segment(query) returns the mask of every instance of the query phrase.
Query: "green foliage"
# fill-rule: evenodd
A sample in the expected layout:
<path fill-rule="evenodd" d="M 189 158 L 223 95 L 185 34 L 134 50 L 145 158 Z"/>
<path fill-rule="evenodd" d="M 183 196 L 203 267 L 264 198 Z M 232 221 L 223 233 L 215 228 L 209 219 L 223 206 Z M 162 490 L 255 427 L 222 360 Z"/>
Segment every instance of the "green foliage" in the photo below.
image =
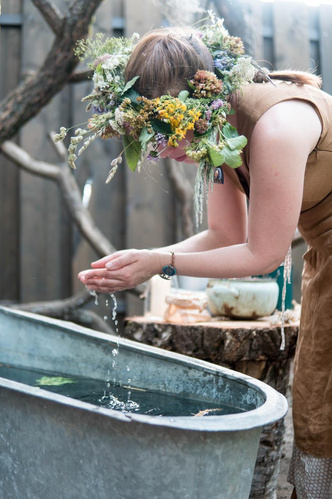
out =
<path fill-rule="evenodd" d="M 130 137 L 124 134 L 123 139 L 124 147 L 124 151 L 127 163 L 131 170 L 134 172 L 140 159 L 142 150 L 140 141 L 135 141 Z"/>

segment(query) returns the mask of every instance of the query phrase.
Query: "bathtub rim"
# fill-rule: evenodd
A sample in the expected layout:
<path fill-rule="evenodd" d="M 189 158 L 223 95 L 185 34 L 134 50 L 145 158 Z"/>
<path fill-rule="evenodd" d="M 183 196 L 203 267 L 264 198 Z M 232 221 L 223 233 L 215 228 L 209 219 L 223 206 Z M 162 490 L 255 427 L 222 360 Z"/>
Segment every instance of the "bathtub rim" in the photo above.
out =
<path fill-rule="evenodd" d="M 0 387 L 43 399 L 47 401 L 69 406 L 83 411 L 87 411 L 127 423 L 131 422 L 177 429 L 204 432 L 231 432 L 255 429 L 282 419 L 287 413 L 288 405 L 285 397 L 267 384 L 249 376 L 215 364 L 174 352 L 167 351 L 160 348 L 144 344 L 131 340 L 92 330 L 71 322 L 52 318 L 33 313 L 0 306 L 0 313 L 38 323 L 51 326 L 76 335 L 92 338 L 101 343 L 106 342 L 115 346 L 119 344 L 121 349 L 135 350 L 143 354 L 163 359 L 167 358 L 173 362 L 187 365 L 195 369 L 212 373 L 217 372 L 231 380 L 240 381 L 258 391 L 265 399 L 264 403 L 255 409 L 241 413 L 225 415 L 203 417 L 185 416 L 154 416 L 132 413 L 126 413 L 116 410 L 108 409 L 42 389 L 0 377 Z"/>

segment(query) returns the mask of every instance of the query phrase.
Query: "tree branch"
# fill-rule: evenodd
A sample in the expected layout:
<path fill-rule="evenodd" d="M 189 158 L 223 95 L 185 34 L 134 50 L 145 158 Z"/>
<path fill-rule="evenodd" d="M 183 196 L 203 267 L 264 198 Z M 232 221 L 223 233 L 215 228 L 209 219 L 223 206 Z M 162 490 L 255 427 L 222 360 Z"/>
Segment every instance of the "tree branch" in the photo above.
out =
<path fill-rule="evenodd" d="M 85 70 L 87 71 L 82 71 L 71 74 L 68 79 L 68 83 L 80 83 L 80 82 L 89 80 L 92 76 L 93 75 L 93 71 L 91 70 Z"/>
<path fill-rule="evenodd" d="M 69 13 L 64 19 L 52 46 L 43 64 L 37 73 L 27 78 L 11 92 L 0 105 L 0 144 L 14 136 L 20 128 L 40 111 L 62 88 L 77 65 L 78 60 L 74 54 L 74 48 L 78 40 L 86 37 L 92 15 L 103 0 L 75 0 L 69 9 Z M 39 4 L 46 7 L 49 2 L 39 0 Z"/>
<path fill-rule="evenodd" d="M 116 250 L 104 235 L 98 228 L 93 219 L 90 213 L 83 205 L 81 199 L 81 193 L 74 177 L 68 165 L 63 163 L 61 170 L 61 174 L 58 179 L 59 186 L 70 215 L 83 236 L 89 243 L 99 256 L 102 257 L 107 255 L 116 251 Z"/>
<path fill-rule="evenodd" d="M 51 3 L 47 0 L 32 0 L 33 4 L 37 7 L 40 12 L 49 26 L 56 35 L 60 35 L 63 22 L 63 17 L 61 13 L 55 5 Z"/>
<path fill-rule="evenodd" d="M 60 166 L 51 165 L 47 163 L 39 161 L 33 158 L 23 149 L 14 143 L 7 141 L 2 146 L 3 153 L 6 157 L 14 162 L 18 167 L 22 168 L 31 173 L 45 177 L 58 182 L 59 187 L 68 209 L 69 214 L 77 226 L 83 236 L 100 257 L 107 255 L 116 251 L 109 241 L 97 227 L 89 211 L 83 205 L 81 199 L 81 193 L 75 179 L 69 166 L 65 162 Z"/>
<path fill-rule="evenodd" d="M 48 178 L 52 180 L 57 180 L 60 174 L 60 168 L 54 165 L 41 161 L 39 161 L 33 158 L 23 149 L 13 142 L 7 141 L 2 144 L 1 152 L 9 159 L 18 166 L 32 174 L 37 175 Z"/>
<path fill-rule="evenodd" d="M 55 318 L 74 322 L 90 328 L 110 334 L 114 334 L 114 330 L 99 316 L 95 312 L 87 310 L 81 308 L 92 300 L 92 296 L 85 290 L 69 298 L 63 300 L 59 300 L 40 302 L 36 302 L 20 304 L 10 305 L 10 307 L 20 310 Z"/>

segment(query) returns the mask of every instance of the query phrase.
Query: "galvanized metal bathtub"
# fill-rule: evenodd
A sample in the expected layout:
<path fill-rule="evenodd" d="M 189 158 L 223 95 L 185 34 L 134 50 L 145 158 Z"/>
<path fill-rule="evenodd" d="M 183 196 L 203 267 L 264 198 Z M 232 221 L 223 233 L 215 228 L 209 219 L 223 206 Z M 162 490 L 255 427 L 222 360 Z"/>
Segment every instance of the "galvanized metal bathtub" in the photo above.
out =
<path fill-rule="evenodd" d="M 130 366 L 132 386 L 198 398 L 209 402 L 222 400 L 227 404 L 242 408 L 247 412 L 230 415 L 202 417 L 159 417 L 111 410 L 76 400 L 32 386 L 0 378 L 0 497 L 4 499 L 132 499 L 246 499 L 249 493 L 262 426 L 282 418 L 287 410 L 287 402 L 283 396 L 270 387 L 254 379 L 218 366 L 120 338 L 116 369 L 117 381 L 126 383 L 128 377 L 127 366 Z M 113 349 L 117 346 L 117 338 L 89 330 L 73 324 L 0 307 L 0 362 L 62 373 L 66 375 L 82 375 L 103 381 L 110 367 Z"/>

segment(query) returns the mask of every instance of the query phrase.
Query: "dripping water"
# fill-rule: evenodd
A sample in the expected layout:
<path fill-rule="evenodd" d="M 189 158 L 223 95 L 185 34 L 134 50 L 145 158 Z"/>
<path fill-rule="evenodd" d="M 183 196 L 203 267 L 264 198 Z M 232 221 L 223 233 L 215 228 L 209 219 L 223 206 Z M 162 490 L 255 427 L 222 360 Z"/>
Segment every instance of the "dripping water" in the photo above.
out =
<path fill-rule="evenodd" d="M 131 399 L 131 386 L 130 367 L 127 366 L 128 377 L 127 380 L 127 397 L 125 401 L 121 400 L 112 393 L 112 387 L 115 387 L 117 383 L 116 375 L 117 365 L 117 361 L 119 354 L 119 327 L 117 315 L 118 303 L 114 294 L 110 294 L 111 302 L 111 319 L 114 325 L 114 329 L 117 340 L 116 347 L 112 349 L 112 358 L 110 367 L 107 372 L 105 389 L 103 390 L 103 394 L 99 401 L 100 404 L 105 407 L 111 409 L 121 410 L 125 412 L 129 411 L 133 412 L 139 410 L 139 404 Z M 98 296 L 95 291 L 88 290 L 90 294 L 95 298 L 94 304 L 99 306 Z M 109 306 L 109 299 L 105 299 L 105 304 L 108 309 Z M 104 314 L 103 320 L 107 321 L 108 317 Z"/>

